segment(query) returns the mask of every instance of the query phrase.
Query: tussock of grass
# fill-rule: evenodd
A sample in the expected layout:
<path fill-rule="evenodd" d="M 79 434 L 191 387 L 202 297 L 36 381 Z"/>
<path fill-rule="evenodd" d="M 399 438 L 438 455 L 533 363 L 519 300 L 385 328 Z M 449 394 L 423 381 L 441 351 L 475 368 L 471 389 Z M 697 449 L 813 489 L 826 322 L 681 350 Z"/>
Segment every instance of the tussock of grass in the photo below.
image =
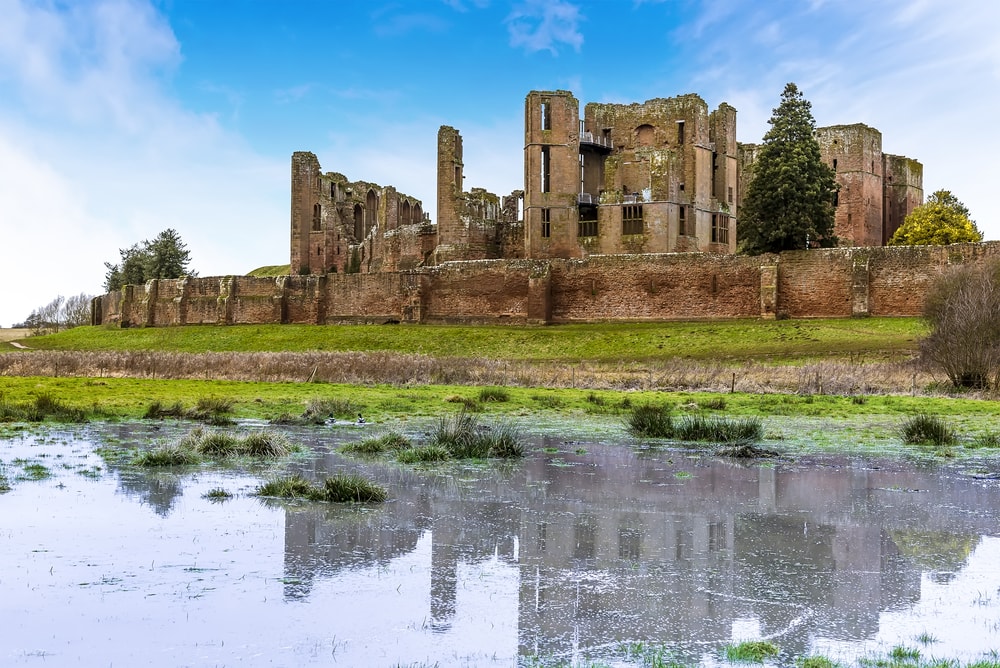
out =
<path fill-rule="evenodd" d="M 906 420 L 899 428 L 899 434 L 905 444 L 916 444 L 944 446 L 954 444 L 957 439 L 955 433 L 946 422 L 937 416 L 925 414 L 918 414 Z"/>
<path fill-rule="evenodd" d="M 714 397 L 705 401 L 701 404 L 704 408 L 712 410 L 725 410 L 727 405 L 726 400 L 722 397 Z"/>
<path fill-rule="evenodd" d="M 192 449 L 179 444 L 156 447 L 150 450 L 141 451 L 133 457 L 130 463 L 135 466 L 144 467 L 159 467 L 186 466 L 198 464 L 202 461 L 201 457 Z"/>
<path fill-rule="evenodd" d="M 131 459 L 131 464 L 138 466 L 177 466 L 197 464 L 206 458 L 217 459 L 242 456 L 260 459 L 271 459 L 286 456 L 296 449 L 287 440 L 284 436 L 263 431 L 256 431 L 243 436 L 226 432 L 207 431 L 201 427 L 193 429 L 176 443 L 141 452 Z"/>
<path fill-rule="evenodd" d="M 57 398 L 49 394 L 41 394 L 31 401 L 10 401 L 4 396 L 0 394 L 0 422 L 39 422 L 49 419 L 56 422 L 71 423 L 81 423 L 87 421 L 87 413 L 81 409 L 70 407 Z"/>
<path fill-rule="evenodd" d="M 839 668 L 840 664 L 827 657 L 819 655 L 813 655 L 815 656 L 801 657 L 797 657 L 795 664 L 797 668 Z"/>
<path fill-rule="evenodd" d="M 494 402 L 507 402 L 510 397 L 509 391 L 501 387 L 483 387 L 478 394 L 478 400 L 483 403 Z"/>
<path fill-rule="evenodd" d="M 225 501 L 231 499 L 235 495 L 221 487 L 216 487 L 203 494 L 203 498 L 217 502 Z"/>
<path fill-rule="evenodd" d="M 402 463 L 411 464 L 437 462 L 447 460 L 451 458 L 448 449 L 438 445 L 424 445 L 404 450 L 399 451 L 397 455 L 397 460 Z"/>
<path fill-rule="evenodd" d="M 703 441 L 727 444 L 732 443 L 745 443 L 760 440 L 764 433 L 762 421 L 757 417 L 751 417 L 735 419 L 719 417 L 706 417 L 698 415 L 684 416 L 674 423 L 674 438 L 684 441 Z"/>
<path fill-rule="evenodd" d="M 978 435 L 968 446 L 972 448 L 1000 448 L 1000 433 L 993 432 L 995 433 L 990 433 Z"/>
<path fill-rule="evenodd" d="M 300 498 L 312 501 L 339 502 L 383 502 L 387 497 L 386 489 L 360 476 L 352 474 L 339 474 L 325 479 L 321 485 L 317 485 L 298 475 L 289 476 L 272 480 L 258 487 L 256 494 L 260 496 L 284 498 Z"/>
<path fill-rule="evenodd" d="M 181 402 L 176 401 L 171 404 L 165 404 L 157 400 L 150 404 L 143 415 L 143 419 L 151 419 L 160 420 L 168 418 L 177 419 L 187 419 L 205 422 L 218 426 L 223 426 L 235 423 L 230 416 L 236 403 L 232 398 L 202 397 L 197 400 L 194 408 L 186 410 Z"/>
<path fill-rule="evenodd" d="M 462 404 L 465 411 L 472 412 L 478 412 L 482 411 L 482 407 L 479 401 L 475 398 L 454 394 L 445 397 L 445 402 Z"/>
<path fill-rule="evenodd" d="M 144 419 L 149 419 L 180 418 L 184 417 L 185 413 L 183 406 L 179 401 L 169 405 L 165 405 L 161 402 L 157 400 L 152 402 L 147 408 L 143 416 Z"/>
<path fill-rule="evenodd" d="M 382 454 L 389 451 L 400 451 L 410 448 L 412 445 L 409 439 L 399 432 L 392 430 L 373 437 L 350 443 L 348 443 L 341 447 L 342 451 L 346 452 L 369 455 L 375 455 Z"/>
<path fill-rule="evenodd" d="M 458 459 L 498 457 L 505 458 L 514 458 L 523 456 L 523 446 L 520 442 L 520 432 L 509 422 L 499 421 L 489 425 L 480 425 L 477 417 L 463 410 L 449 417 L 442 417 L 431 435 L 431 444 L 439 446 L 447 450 L 451 457 Z"/>
<path fill-rule="evenodd" d="M 550 395 L 536 395 L 531 396 L 530 398 L 544 408 L 551 409 L 557 409 L 562 407 L 565 405 L 565 401 L 558 396 Z"/>
<path fill-rule="evenodd" d="M 748 662 L 761 663 L 765 660 L 777 656 L 779 652 L 778 646 L 768 641 L 745 641 L 734 645 L 732 644 L 726 646 L 725 652 L 727 660 L 734 662 Z"/>
<path fill-rule="evenodd" d="M 640 405 L 632 408 L 625 419 L 626 426 L 629 432 L 638 437 L 657 438 L 671 438 L 674 433 L 673 420 L 671 412 L 673 407 L 662 405 Z"/>

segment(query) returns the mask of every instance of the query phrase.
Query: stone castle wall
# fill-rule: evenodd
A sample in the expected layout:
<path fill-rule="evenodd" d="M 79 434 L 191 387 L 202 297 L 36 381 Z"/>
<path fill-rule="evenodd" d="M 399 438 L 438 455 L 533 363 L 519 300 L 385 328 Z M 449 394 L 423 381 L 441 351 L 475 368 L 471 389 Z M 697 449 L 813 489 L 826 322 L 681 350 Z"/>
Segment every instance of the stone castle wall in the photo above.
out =
<path fill-rule="evenodd" d="M 369 274 L 336 274 L 263 278 L 229 276 L 155 280 L 94 299 L 93 322 L 131 326 L 164 326 L 185 324 L 344 323 L 553 323 L 775 317 L 915 316 L 921 313 L 926 292 L 935 277 L 954 264 L 975 263 L 1000 256 L 1000 241 L 939 247 L 876 247 L 819 249 L 753 257 L 697 253 L 603 256 L 578 259 L 464 261 L 410 271 Z"/>

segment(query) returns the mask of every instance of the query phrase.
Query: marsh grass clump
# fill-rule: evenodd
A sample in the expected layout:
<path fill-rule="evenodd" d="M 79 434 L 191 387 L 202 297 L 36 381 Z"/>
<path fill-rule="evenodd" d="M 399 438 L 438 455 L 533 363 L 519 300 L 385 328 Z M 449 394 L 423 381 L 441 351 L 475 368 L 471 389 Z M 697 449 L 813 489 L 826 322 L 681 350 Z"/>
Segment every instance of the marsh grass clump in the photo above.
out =
<path fill-rule="evenodd" d="M 658 438 L 669 438 L 674 436 L 674 427 L 672 413 L 672 407 L 664 405 L 640 405 L 632 408 L 625 419 L 626 426 L 629 432 L 636 436 Z"/>
<path fill-rule="evenodd" d="M 207 397 L 203 397 L 198 399 L 194 408 L 187 413 L 186 417 L 218 426 L 230 425 L 235 423 L 231 416 L 236 400 L 229 398 Z"/>
<path fill-rule="evenodd" d="M 237 452 L 242 455 L 257 458 L 276 458 L 286 456 L 293 450 L 285 436 L 265 431 L 255 431 L 241 438 L 237 445 Z"/>
<path fill-rule="evenodd" d="M 338 474 L 324 480 L 322 488 L 322 500 L 332 502 L 380 503 L 385 501 L 387 497 L 387 491 L 382 487 L 357 474 Z"/>
<path fill-rule="evenodd" d="M 243 436 L 227 432 L 217 431 L 207 431 L 201 427 L 194 428 L 178 442 L 177 446 L 208 458 L 222 458 L 242 456 L 261 459 L 269 459 L 283 457 L 298 449 L 290 443 L 283 435 L 261 430 L 252 432 Z"/>
<path fill-rule="evenodd" d="M 899 428 L 899 434 L 904 443 L 914 445 L 919 444 L 945 446 L 954 444 L 957 439 L 955 433 L 946 422 L 937 416 L 925 414 L 919 414 L 907 419 Z"/>
<path fill-rule="evenodd" d="M 234 497 L 232 493 L 225 489 L 220 487 L 216 487 L 203 494 L 202 497 L 214 502 L 223 502 Z"/>
<path fill-rule="evenodd" d="M 813 655 L 815 656 L 801 657 L 797 657 L 795 664 L 797 668 L 839 668 L 840 664 L 827 657 L 820 655 Z"/>
<path fill-rule="evenodd" d="M 201 457 L 192 448 L 179 444 L 162 446 L 149 450 L 141 451 L 132 458 L 130 463 L 135 466 L 144 467 L 164 467 L 197 465 L 201 462 Z"/>
<path fill-rule="evenodd" d="M 411 464 L 439 462 L 447 460 L 451 458 L 449 450 L 441 446 L 432 444 L 430 445 L 425 445 L 399 451 L 397 454 L 397 459 L 400 463 Z"/>
<path fill-rule="evenodd" d="M 395 430 L 391 430 L 378 435 L 358 441 L 348 443 L 341 447 L 342 452 L 347 452 L 368 455 L 376 455 L 392 451 L 401 451 L 412 447 L 410 440 L 403 434 Z"/>
<path fill-rule="evenodd" d="M 308 401 L 302 419 L 311 424 L 323 424 L 328 418 L 351 418 L 363 409 L 360 405 L 349 399 L 339 398 L 326 398 L 314 397 Z"/>
<path fill-rule="evenodd" d="M 343 502 L 383 502 L 387 497 L 387 491 L 382 487 L 360 476 L 353 474 L 339 474 L 325 479 L 321 485 L 317 485 L 297 474 L 271 480 L 259 487 L 256 492 L 257 496 L 287 498 L 300 498 L 312 501 Z"/>
<path fill-rule="evenodd" d="M 510 394 L 505 388 L 499 387 L 483 387 L 478 394 L 478 400 L 483 403 L 496 402 L 507 402 L 510 398 Z"/>
<path fill-rule="evenodd" d="M 462 404 L 464 410 L 470 412 L 482 412 L 482 406 L 478 399 L 470 397 L 466 397 L 456 394 L 454 395 L 450 395 L 445 398 L 445 402 Z"/>
<path fill-rule="evenodd" d="M 442 417 L 431 435 L 431 445 L 442 447 L 455 459 L 499 457 L 504 458 L 515 458 L 523 455 L 523 447 L 520 443 L 520 431 L 509 422 L 499 421 L 489 425 L 480 425 L 478 418 L 463 409 L 449 417 Z"/>
<path fill-rule="evenodd" d="M 143 416 L 144 419 L 182 418 L 186 414 L 181 402 L 177 401 L 170 405 L 165 405 L 158 400 L 154 400 L 147 408 Z"/>
<path fill-rule="evenodd" d="M 968 447 L 973 448 L 1000 448 L 1000 433 L 994 432 L 992 433 L 980 434 L 970 443 Z"/>
<path fill-rule="evenodd" d="M 722 397 L 714 397 L 707 400 L 701 404 L 704 408 L 712 410 L 724 410 L 727 406 L 726 400 Z"/>
<path fill-rule="evenodd" d="M 33 405 L 9 401 L 5 397 L 0 397 L 0 422 L 40 422 L 44 420 L 45 415 Z"/>
<path fill-rule="evenodd" d="M 727 660 L 734 662 L 745 662 L 762 663 L 767 659 L 777 656 L 779 652 L 778 646 L 771 642 L 767 641 L 746 641 L 736 644 L 731 644 L 726 646 L 725 653 Z"/>
<path fill-rule="evenodd" d="M 558 409 L 565 405 L 565 403 L 560 397 L 552 395 L 532 395 L 530 398 L 544 408 L 551 409 Z"/>
<path fill-rule="evenodd" d="M 759 417 L 749 417 L 736 419 L 720 417 L 706 417 L 699 415 L 684 416 L 674 424 L 674 437 L 683 441 L 706 441 L 726 444 L 731 443 L 744 443 L 757 441 L 763 438 L 764 433 L 763 424 Z"/>
<path fill-rule="evenodd" d="M 889 657 L 896 662 L 915 661 L 919 660 L 920 656 L 920 651 L 915 648 L 910 648 L 902 645 L 898 645 L 893 647 L 889 654 Z"/>
<path fill-rule="evenodd" d="M 17 478 L 18 480 L 39 481 L 49 478 L 52 474 L 50 470 L 45 466 L 36 462 L 24 464 L 22 467 L 22 473 Z"/>
<path fill-rule="evenodd" d="M 58 399 L 48 394 L 41 394 L 35 398 L 34 405 L 35 409 L 44 416 L 60 422 L 70 422 L 81 423 L 87 421 L 87 414 L 81 409 L 68 406 Z"/>
<path fill-rule="evenodd" d="M 6 472 L 6 467 L 0 462 L 0 493 L 6 492 L 11 490 L 11 486 L 8 478 Z"/>

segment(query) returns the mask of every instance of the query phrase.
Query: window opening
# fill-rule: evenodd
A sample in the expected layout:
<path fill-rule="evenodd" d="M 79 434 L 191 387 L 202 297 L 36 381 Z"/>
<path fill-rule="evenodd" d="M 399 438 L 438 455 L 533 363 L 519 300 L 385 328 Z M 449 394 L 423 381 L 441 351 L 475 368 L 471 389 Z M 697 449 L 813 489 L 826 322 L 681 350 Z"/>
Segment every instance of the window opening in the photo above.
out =
<path fill-rule="evenodd" d="M 551 106 L 549 100 L 543 100 L 541 104 L 541 130 L 545 131 L 547 130 L 551 130 Z"/>
<path fill-rule="evenodd" d="M 729 240 L 729 217 L 725 215 L 713 214 L 712 219 L 711 241 L 714 243 L 728 244 Z"/>
<path fill-rule="evenodd" d="M 598 236 L 598 228 L 597 211 L 593 208 L 584 208 L 580 213 L 581 217 L 578 223 L 578 237 L 594 237 Z"/>
<path fill-rule="evenodd" d="M 677 121 L 677 140 L 678 144 L 683 144 L 685 140 L 685 131 L 684 127 L 685 125 L 684 121 Z"/>
<path fill-rule="evenodd" d="M 318 204 L 314 204 L 313 212 L 312 225 L 312 231 L 319 231 L 321 228 L 321 205 L 317 203 Z"/>
<path fill-rule="evenodd" d="M 548 145 L 541 148 L 541 192 L 550 192 L 550 169 L 549 160 L 550 158 Z"/>
<path fill-rule="evenodd" d="M 546 208 L 541 210 L 542 215 L 541 228 L 541 238 L 550 238 L 551 232 L 550 209 Z"/>
<path fill-rule="evenodd" d="M 686 207 L 681 206 L 679 210 L 679 227 L 678 234 L 681 236 L 687 236 L 686 221 Z"/>
<path fill-rule="evenodd" d="M 728 202 L 731 203 L 734 201 L 734 190 L 732 186 L 728 186 Z"/>
<path fill-rule="evenodd" d="M 835 157 L 832 162 L 832 166 L 834 170 L 836 170 L 838 166 L 838 161 Z"/>
<path fill-rule="evenodd" d="M 634 235 L 643 233 L 643 216 L 642 205 L 638 204 L 624 205 L 622 211 L 622 235 Z"/>

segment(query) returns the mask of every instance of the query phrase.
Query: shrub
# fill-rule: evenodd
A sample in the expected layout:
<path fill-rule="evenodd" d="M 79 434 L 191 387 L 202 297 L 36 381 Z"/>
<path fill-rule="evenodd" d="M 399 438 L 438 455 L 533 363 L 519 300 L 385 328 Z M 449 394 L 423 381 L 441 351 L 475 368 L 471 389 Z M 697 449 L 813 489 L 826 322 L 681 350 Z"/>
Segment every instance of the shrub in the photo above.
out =
<path fill-rule="evenodd" d="M 906 420 L 899 428 L 900 436 L 905 444 L 931 444 L 940 446 L 953 444 L 956 440 L 956 436 L 952 429 L 939 417 L 925 414 L 918 414 Z"/>
<path fill-rule="evenodd" d="M 632 408 L 625 420 L 628 429 L 633 435 L 645 437 L 671 438 L 674 434 L 673 421 L 671 413 L 671 406 L 641 405 Z"/>
<path fill-rule="evenodd" d="M 942 370 L 955 388 L 984 389 L 996 386 L 1000 372 L 1000 260 L 993 260 L 982 266 L 955 266 L 933 282 L 925 300 L 924 315 L 932 330 L 920 343 L 920 359 L 929 368 Z"/>

